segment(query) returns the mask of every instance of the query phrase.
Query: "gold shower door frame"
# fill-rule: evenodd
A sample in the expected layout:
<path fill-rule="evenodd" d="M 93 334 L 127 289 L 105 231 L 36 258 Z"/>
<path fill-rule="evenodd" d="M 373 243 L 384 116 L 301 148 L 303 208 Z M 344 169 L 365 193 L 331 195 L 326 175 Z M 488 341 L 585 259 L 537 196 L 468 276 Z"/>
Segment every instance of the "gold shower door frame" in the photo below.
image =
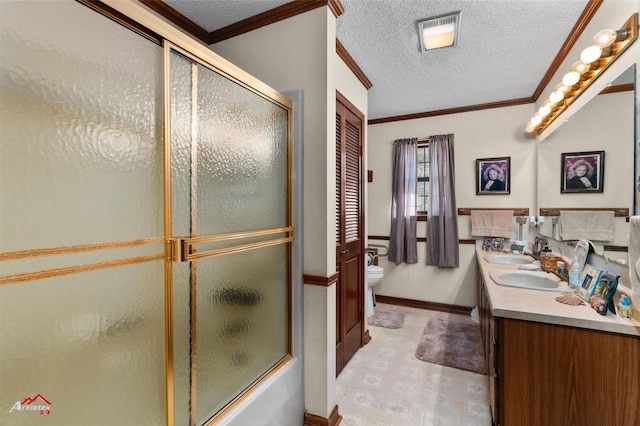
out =
<path fill-rule="evenodd" d="M 197 284 L 196 261 L 203 259 L 283 244 L 287 245 L 288 261 L 286 315 L 287 354 L 269 370 L 264 372 L 247 388 L 235 397 L 205 424 L 216 424 L 224 415 L 234 408 L 262 381 L 273 374 L 292 359 L 293 344 L 292 315 L 292 264 L 294 232 L 292 224 L 292 130 L 292 108 L 290 100 L 277 92 L 256 89 L 264 83 L 242 72 L 234 73 L 211 52 L 211 55 L 194 55 L 187 45 L 184 49 L 165 39 L 164 44 L 164 217 L 165 249 L 165 300 L 167 425 L 172 426 L 175 421 L 174 357 L 173 266 L 175 262 L 190 262 L 190 296 L 195 301 Z M 196 236 L 197 218 L 197 166 L 196 162 L 198 147 L 197 122 L 198 64 L 226 78 L 287 111 L 287 211 L 286 215 L 287 227 L 203 236 Z M 173 236 L 172 182 L 171 56 L 172 50 L 192 61 L 191 136 L 191 203 L 189 207 L 191 214 L 191 235 L 187 237 Z M 197 349 L 196 332 L 196 304 L 192 302 L 190 328 L 190 371 L 189 422 L 191 426 L 197 423 L 197 399 L 195 354 Z M 224 243 L 224 248 L 198 251 L 198 244 Z M 260 241 L 244 243 L 256 237 L 261 237 Z"/>
<path fill-rule="evenodd" d="M 57 256 L 68 258 L 89 253 L 99 254 L 89 261 L 72 259 L 55 264 L 51 262 L 13 268 L 9 272 L 0 274 L 0 286 L 19 285 L 28 282 L 116 268 L 128 265 L 144 264 L 164 260 L 165 406 L 165 421 L 168 426 L 175 425 L 173 290 L 173 265 L 178 262 L 189 262 L 194 264 L 197 260 L 258 249 L 262 247 L 285 245 L 288 261 L 286 315 L 286 344 L 287 354 L 269 370 L 265 371 L 248 387 L 217 413 L 207 424 L 215 423 L 226 413 L 241 403 L 244 397 L 254 389 L 258 383 L 273 374 L 291 359 L 293 350 L 292 317 L 292 246 L 293 242 L 292 209 L 292 154 L 291 150 L 292 108 L 291 101 L 281 94 L 218 56 L 209 49 L 155 16 L 133 1 L 105 0 L 105 4 L 158 35 L 163 40 L 165 56 L 164 61 L 164 130 L 163 193 L 164 235 L 155 235 L 150 238 L 10 251 L 0 253 L 0 262 L 31 261 L 47 260 Z M 172 234 L 170 79 L 169 56 L 171 49 L 195 61 L 287 111 L 287 201 L 286 226 L 273 229 L 265 229 L 220 235 L 176 237 Z M 199 244 L 224 243 L 224 248 L 208 251 L 197 251 Z M 111 17 L 116 21 L 130 27 L 127 23 Z M 157 377 L 159 383 L 163 382 L 162 377 Z M 126 254 L 120 255 L 122 249 Z"/>

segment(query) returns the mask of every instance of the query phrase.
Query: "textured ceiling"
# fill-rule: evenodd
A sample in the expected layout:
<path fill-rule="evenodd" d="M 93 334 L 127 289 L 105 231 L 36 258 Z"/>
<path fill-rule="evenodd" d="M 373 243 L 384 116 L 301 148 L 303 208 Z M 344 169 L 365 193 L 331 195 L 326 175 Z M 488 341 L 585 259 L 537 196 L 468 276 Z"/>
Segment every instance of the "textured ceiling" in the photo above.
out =
<path fill-rule="evenodd" d="M 162 1 L 207 31 L 211 32 L 243 20 L 290 2 L 292 0 L 179 0 L 164 0 Z"/>
<path fill-rule="evenodd" d="M 337 37 L 374 86 L 369 91 L 368 119 L 373 119 L 462 107 L 531 97 L 587 4 L 587 0 L 456 0 L 438 1 L 416 0 L 340 0 L 345 13 L 337 19 Z M 210 32 L 289 2 L 272 0 L 235 0 L 231 1 L 165 0 L 168 5 Z M 421 53 L 417 30 L 417 21 L 433 16 L 461 10 L 461 24 L 457 46 Z"/>

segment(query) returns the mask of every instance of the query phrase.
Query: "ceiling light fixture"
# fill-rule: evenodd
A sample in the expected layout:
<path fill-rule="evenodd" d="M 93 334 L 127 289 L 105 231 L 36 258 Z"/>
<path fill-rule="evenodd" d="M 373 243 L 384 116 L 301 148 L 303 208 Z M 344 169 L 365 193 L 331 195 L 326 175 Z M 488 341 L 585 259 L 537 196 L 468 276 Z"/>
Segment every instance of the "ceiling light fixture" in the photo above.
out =
<path fill-rule="evenodd" d="M 573 101 L 579 97 L 602 72 L 638 38 L 638 13 L 634 13 L 620 30 L 604 30 L 597 33 L 593 39 L 593 44 L 582 51 L 579 60 L 573 64 L 571 70 L 563 76 L 562 82 L 555 86 L 548 98 L 530 120 L 525 127 L 525 133 L 535 136 L 542 133 Z M 550 107 L 551 111 L 546 114 L 547 110 L 544 106 Z"/>
<path fill-rule="evenodd" d="M 448 47 L 457 45 L 461 11 L 450 13 L 429 18 L 418 22 L 418 29 L 421 48 L 422 52 L 439 48 Z"/>

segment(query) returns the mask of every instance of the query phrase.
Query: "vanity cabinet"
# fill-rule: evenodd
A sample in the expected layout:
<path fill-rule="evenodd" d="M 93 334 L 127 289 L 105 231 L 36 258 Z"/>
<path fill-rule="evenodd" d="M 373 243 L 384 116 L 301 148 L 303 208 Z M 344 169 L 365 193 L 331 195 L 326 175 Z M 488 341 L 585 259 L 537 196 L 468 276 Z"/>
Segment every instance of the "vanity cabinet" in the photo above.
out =
<path fill-rule="evenodd" d="M 498 384 L 498 367 L 496 355 L 497 343 L 496 321 L 491 312 L 491 307 L 488 294 L 484 280 L 481 272 L 477 274 L 478 294 L 478 305 L 479 315 L 486 367 L 486 373 L 488 377 L 489 395 L 493 424 L 497 425 L 497 416 L 499 399 L 498 398 Z"/>
<path fill-rule="evenodd" d="M 479 306 L 490 390 L 491 408 L 494 425 L 509 426 L 545 425 L 549 426 L 586 425 L 640 426 L 640 337 L 634 336 L 553 324 L 492 316 L 488 292 L 481 273 L 478 274 Z"/>

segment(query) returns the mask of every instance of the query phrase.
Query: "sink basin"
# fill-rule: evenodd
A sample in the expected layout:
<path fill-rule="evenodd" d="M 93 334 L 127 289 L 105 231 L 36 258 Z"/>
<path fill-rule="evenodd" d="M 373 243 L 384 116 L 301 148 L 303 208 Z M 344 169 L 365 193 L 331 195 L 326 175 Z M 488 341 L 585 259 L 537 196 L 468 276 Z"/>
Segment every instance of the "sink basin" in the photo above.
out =
<path fill-rule="evenodd" d="M 571 290 L 568 285 L 557 277 L 549 273 L 539 271 L 505 270 L 490 270 L 489 274 L 493 281 L 498 285 L 528 289 L 562 292 Z"/>
<path fill-rule="evenodd" d="M 487 262 L 495 264 L 510 265 L 518 265 L 531 264 L 534 260 L 529 256 L 524 255 L 504 254 L 485 254 L 484 258 Z"/>

